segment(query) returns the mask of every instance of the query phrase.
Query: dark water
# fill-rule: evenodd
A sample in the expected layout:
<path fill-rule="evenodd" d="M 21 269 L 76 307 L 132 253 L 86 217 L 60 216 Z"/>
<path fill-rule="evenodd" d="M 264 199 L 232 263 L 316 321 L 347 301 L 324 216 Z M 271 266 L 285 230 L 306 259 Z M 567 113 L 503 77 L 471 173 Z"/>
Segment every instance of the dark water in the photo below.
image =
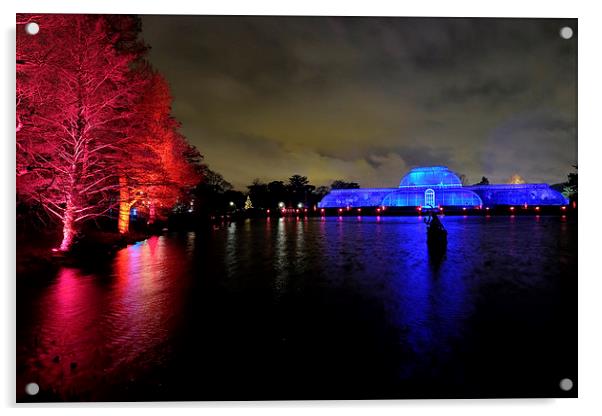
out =
<path fill-rule="evenodd" d="M 206 233 L 165 234 L 120 250 L 113 259 L 92 261 L 83 268 L 63 268 L 48 278 L 19 275 L 17 297 L 17 400 L 145 400 L 377 398 L 432 397 L 512 397 L 576 396 L 576 388 L 567 394 L 557 387 L 562 377 L 577 380 L 577 294 L 576 223 L 557 217 L 446 217 L 442 219 L 449 232 L 449 249 L 441 259 L 427 253 L 424 225 L 420 218 L 348 218 L 251 220 Z M 25 385 L 33 380 L 41 386 L 40 395 L 30 398 L 23 393 Z"/>

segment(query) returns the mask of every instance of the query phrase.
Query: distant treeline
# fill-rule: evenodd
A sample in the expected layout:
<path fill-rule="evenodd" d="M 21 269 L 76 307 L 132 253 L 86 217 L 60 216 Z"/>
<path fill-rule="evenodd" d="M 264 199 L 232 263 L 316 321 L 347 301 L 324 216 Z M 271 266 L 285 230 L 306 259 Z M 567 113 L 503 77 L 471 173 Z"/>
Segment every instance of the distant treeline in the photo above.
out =
<path fill-rule="evenodd" d="M 236 191 L 230 183 L 224 179 L 222 175 L 206 168 L 203 177 L 203 181 L 194 190 L 192 195 L 194 202 L 195 211 L 206 213 L 226 212 L 238 209 L 251 208 L 267 209 L 313 207 L 332 189 L 360 189 L 359 183 L 336 180 L 329 186 L 316 186 L 310 183 L 309 179 L 305 176 L 294 174 L 286 180 L 276 181 L 265 183 L 257 179 L 247 186 L 247 192 Z"/>
<path fill-rule="evenodd" d="M 256 178 L 247 188 L 247 192 L 234 190 L 232 185 L 220 174 L 204 166 L 203 181 L 193 191 L 191 195 L 192 206 L 184 204 L 179 209 L 190 210 L 202 214 L 213 214 L 223 212 L 230 212 L 241 209 L 250 209 L 305 208 L 311 208 L 319 203 L 324 196 L 333 189 L 359 189 L 360 185 L 355 182 L 349 182 L 342 180 L 335 180 L 328 186 L 316 186 L 310 183 L 309 179 L 305 176 L 294 174 L 286 180 L 279 180 L 265 183 Z M 575 170 L 567 175 L 567 182 L 551 186 L 561 192 L 572 201 L 577 199 L 577 166 L 574 166 Z M 490 183 L 488 178 L 483 176 L 475 185 L 486 185 Z M 459 175 L 464 184 L 468 184 L 465 175 Z"/>

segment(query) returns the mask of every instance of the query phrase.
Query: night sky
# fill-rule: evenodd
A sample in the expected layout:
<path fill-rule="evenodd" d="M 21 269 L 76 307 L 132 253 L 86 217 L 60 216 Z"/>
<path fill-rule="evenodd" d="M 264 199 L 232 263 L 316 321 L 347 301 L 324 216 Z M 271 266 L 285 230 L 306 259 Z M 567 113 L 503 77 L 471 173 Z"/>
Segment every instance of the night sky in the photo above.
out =
<path fill-rule="evenodd" d="M 528 182 L 562 183 L 577 161 L 577 20 L 567 19 L 459 19 L 189 16 L 143 16 L 143 37 L 151 46 L 150 61 L 169 79 L 174 99 L 173 113 L 183 124 L 183 132 L 205 157 L 205 162 L 243 192 L 255 177 L 263 181 L 284 180 L 296 173 L 308 176 L 313 185 L 329 185 L 335 178 L 359 182 L 362 187 L 396 187 L 402 175 L 412 166 L 442 164 L 467 177 L 470 183 L 478 182 L 484 174 L 494 183 L 504 183 L 516 172 Z M 558 32 L 564 26 L 571 26 L 576 34 L 569 40 L 563 39 Z"/>

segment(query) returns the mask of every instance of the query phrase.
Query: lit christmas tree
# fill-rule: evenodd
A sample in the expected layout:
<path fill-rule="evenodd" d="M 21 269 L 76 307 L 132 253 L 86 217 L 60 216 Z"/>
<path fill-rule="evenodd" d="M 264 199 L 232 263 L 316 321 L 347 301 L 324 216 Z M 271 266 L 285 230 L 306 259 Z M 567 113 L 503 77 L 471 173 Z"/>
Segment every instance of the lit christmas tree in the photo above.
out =
<path fill-rule="evenodd" d="M 244 209 L 247 210 L 253 208 L 252 202 L 251 201 L 250 196 L 247 196 L 247 198 L 245 202 Z"/>

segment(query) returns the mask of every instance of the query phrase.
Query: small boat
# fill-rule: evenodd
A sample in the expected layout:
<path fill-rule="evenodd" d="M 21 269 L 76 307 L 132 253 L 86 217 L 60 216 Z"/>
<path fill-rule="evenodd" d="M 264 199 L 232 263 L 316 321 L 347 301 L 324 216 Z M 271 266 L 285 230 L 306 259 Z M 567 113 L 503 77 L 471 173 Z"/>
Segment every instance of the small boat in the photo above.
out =
<path fill-rule="evenodd" d="M 428 224 L 427 231 L 427 244 L 430 250 L 445 250 L 447 246 L 447 231 L 443 228 L 436 227 Z"/>
<path fill-rule="evenodd" d="M 444 251 L 447 246 L 447 232 L 443 225 L 437 217 L 437 213 L 434 209 L 429 212 L 429 216 L 424 220 L 427 225 L 427 243 L 429 250 L 434 251 Z"/>

